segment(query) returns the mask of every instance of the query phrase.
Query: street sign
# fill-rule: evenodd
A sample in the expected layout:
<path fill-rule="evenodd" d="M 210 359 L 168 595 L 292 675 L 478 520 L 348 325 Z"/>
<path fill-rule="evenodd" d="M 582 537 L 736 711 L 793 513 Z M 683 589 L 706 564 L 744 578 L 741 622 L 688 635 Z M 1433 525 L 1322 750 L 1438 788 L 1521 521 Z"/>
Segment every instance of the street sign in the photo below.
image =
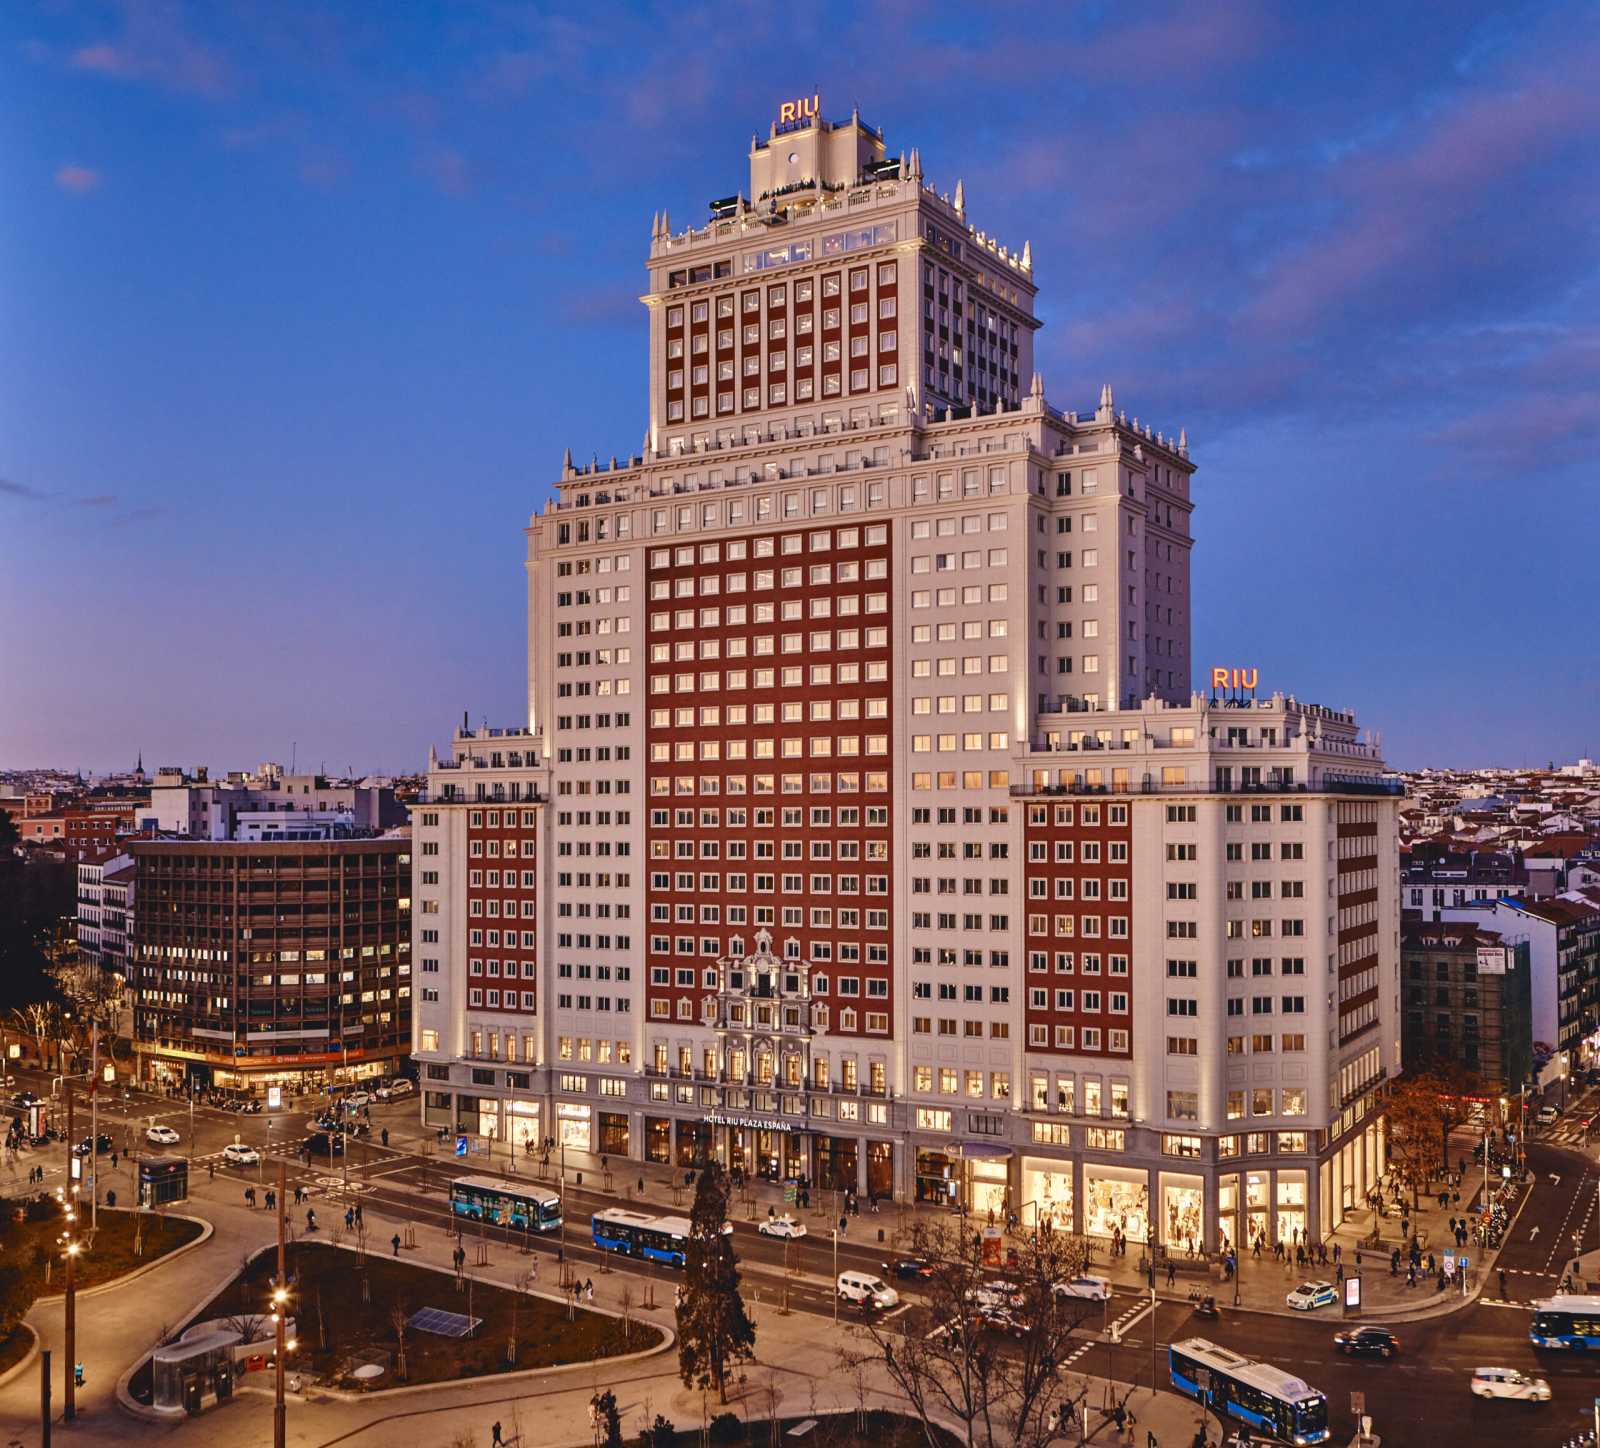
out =
<path fill-rule="evenodd" d="M 1461 1254 L 1457 1259 L 1457 1267 L 1464 1273 L 1470 1264 L 1470 1258 L 1465 1254 Z"/>
<path fill-rule="evenodd" d="M 466 1157 L 468 1154 L 468 1137 L 464 1135 L 458 1135 L 455 1139 L 454 1154 L 458 1157 Z"/>
<path fill-rule="evenodd" d="M 1352 1390 L 1350 1394 L 1350 1411 L 1352 1416 L 1359 1419 L 1365 1412 L 1365 1398 L 1364 1391 Z"/>
<path fill-rule="evenodd" d="M 1456 1259 L 1454 1255 L 1448 1253 L 1443 1255 L 1442 1260 L 1442 1268 L 1445 1276 L 1449 1277 L 1453 1275 L 1456 1264 Z"/>

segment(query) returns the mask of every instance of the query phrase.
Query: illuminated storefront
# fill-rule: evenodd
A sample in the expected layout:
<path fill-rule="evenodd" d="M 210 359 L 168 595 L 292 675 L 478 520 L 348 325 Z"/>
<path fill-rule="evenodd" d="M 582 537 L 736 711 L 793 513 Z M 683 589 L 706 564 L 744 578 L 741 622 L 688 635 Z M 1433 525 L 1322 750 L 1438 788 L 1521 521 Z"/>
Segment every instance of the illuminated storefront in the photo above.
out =
<path fill-rule="evenodd" d="M 572 1149 L 587 1151 L 592 1150 L 592 1109 L 589 1105 L 563 1102 L 557 1105 L 558 1141 L 560 1145 Z"/>
<path fill-rule="evenodd" d="M 1149 1230 L 1149 1198 L 1148 1173 L 1142 1170 L 1099 1164 L 1086 1164 L 1083 1170 L 1084 1231 L 1087 1235 L 1109 1237 L 1115 1232 L 1132 1242 L 1147 1242 Z"/>
<path fill-rule="evenodd" d="M 664 1118 L 646 1117 L 644 1121 L 644 1160 L 659 1164 L 670 1164 L 672 1157 L 672 1122 Z"/>
<path fill-rule="evenodd" d="M 512 1098 L 507 1104 L 508 1122 L 510 1139 L 518 1155 L 529 1155 L 531 1150 L 537 1150 L 542 1142 L 541 1123 L 541 1107 L 539 1102 Z"/>
<path fill-rule="evenodd" d="M 678 1121 L 677 1126 L 677 1164 L 686 1168 L 704 1165 L 712 1159 L 714 1128 L 706 1121 Z"/>
<path fill-rule="evenodd" d="M 1276 1227 L 1278 1240 L 1290 1246 L 1306 1240 L 1307 1226 L 1307 1199 L 1306 1172 L 1298 1171 L 1278 1171 L 1276 1184 L 1277 1216 Z"/>
<path fill-rule="evenodd" d="M 1070 1232 L 1075 1231 L 1072 1163 L 1034 1158 L 1023 1158 L 1021 1179 L 1022 1195 L 1021 1215 L 1025 1226 L 1046 1225 L 1055 1231 Z"/>
<path fill-rule="evenodd" d="M 625 1157 L 629 1155 L 630 1147 L 629 1117 L 626 1113 L 604 1112 L 598 1114 L 599 1133 L 597 1150 L 600 1154 L 610 1157 Z"/>
<path fill-rule="evenodd" d="M 922 1202 L 954 1207 L 959 1201 L 960 1161 L 954 1155 L 938 1149 L 918 1149 L 915 1154 L 915 1200 Z"/>
<path fill-rule="evenodd" d="M 1220 1250 L 1234 1249 L 1240 1245 L 1239 1228 L 1239 1179 L 1236 1173 L 1219 1177 L 1217 1213 L 1217 1245 Z"/>
<path fill-rule="evenodd" d="M 1245 1177 L 1246 1221 L 1246 1245 L 1252 1247 L 1258 1240 L 1269 1246 L 1272 1240 L 1269 1230 L 1270 1178 L 1266 1171 L 1247 1173 Z"/>
<path fill-rule="evenodd" d="M 1192 1247 L 1198 1252 L 1204 1252 L 1206 1242 L 1204 1231 L 1204 1182 L 1200 1176 L 1161 1172 L 1160 1177 L 1161 1203 L 1161 1240 L 1172 1252 L 1187 1251 Z"/>

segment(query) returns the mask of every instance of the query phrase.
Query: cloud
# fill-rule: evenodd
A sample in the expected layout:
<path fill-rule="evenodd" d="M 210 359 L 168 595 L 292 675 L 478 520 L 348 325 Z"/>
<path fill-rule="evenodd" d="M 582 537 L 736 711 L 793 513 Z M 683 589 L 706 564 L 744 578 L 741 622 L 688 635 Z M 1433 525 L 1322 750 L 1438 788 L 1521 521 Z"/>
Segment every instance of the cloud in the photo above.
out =
<path fill-rule="evenodd" d="M 67 63 L 74 70 L 130 82 L 150 83 L 171 91 L 214 99 L 227 93 L 232 85 L 229 65 L 221 53 L 189 34 L 179 6 L 166 0 L 139 0 L 121 6 L 124 22 L 121 35 L 82 46 L 72 52 Z"/>
<path fill-rule="evenodd" d="M 101 494 L 82 497 L 73 500 L 70 506 L 81 508 L 104 508 L 114 506 L 119 500 L 116 494 Z"/>
<path fill-rule="evenodd" d="M 418 171 L 425 177 L 444 195 L 459 196 L 466 194 L 471 188 L 471 176 L 468 162 L 461 153 L 445 146 L 433 146 L 421 153 L 416 162 Z"/>
<path fill-rule="evenodd" d="M 97 169 L 74 164 L 67 164 L 60 167 L 55 174 L 54 179 L 58 188 L 69 193 L 80 195 L 86 194 L 98 188 L 103 180 L 102 173 Z"/>
<path fill-rule="evenodd" d="M 642 324 L 641 307 L 636 294 L 618 286 L 601 286 L 590 289 L 568 292 L 560 304 L 560 315 L 565 322 L 576 325 L 620 326 Z"/>
<path fill-rule="evenodd" d="M 168 510 L 164 505 L 144 505 L 130 510 L 112 519 L 109 526 L 118 528 L 164 516 Z"/>
<path fill-rule="evenodd" d="M 35 488 L 0 476 L 0 496 L 7 496 L 30 501 L 40 501 L 46 499 L 48 495 Z"/>

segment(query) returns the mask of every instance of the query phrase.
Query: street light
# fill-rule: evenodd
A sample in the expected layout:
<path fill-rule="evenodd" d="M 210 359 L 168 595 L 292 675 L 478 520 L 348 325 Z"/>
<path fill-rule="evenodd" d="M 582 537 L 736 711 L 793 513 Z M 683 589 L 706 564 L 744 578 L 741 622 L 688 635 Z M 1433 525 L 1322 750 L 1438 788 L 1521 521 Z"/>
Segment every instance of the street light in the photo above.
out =
<path fill-rule="evenodd" d="M 839 1308 L 838 1271 L 838 1228 L 833 1226 L 830 1230 L 832 1238 L 833 1253 L 834 1289 L 833 1293 L 834 1313 L 834 1323 L 837 1327 Z"/>
<path fill-rule="evenodd" d="M 65 1326 L 66 1359 L 64 1363 L 65 1392 L 63 1417 L 65 1421 L 73 1421 L 75 1417 L 76 1365 L 76 1328 L 75 1263 L 82 1246 L 79 1242 L 68 1240 L 65 1246 L 66 1265 Z M 68 1212 L 69 1221 L 75 1220 L 75 1213 Z"/>

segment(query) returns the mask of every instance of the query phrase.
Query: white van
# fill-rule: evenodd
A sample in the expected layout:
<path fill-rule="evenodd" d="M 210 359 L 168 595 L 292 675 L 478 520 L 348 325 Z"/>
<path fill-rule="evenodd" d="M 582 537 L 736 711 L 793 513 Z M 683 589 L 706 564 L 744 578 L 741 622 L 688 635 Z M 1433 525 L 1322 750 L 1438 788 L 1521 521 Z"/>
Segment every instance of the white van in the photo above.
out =
<path fill-rule="evenodd" d="M 837 1293 L 841 1301 L 877 1309 L 886 1310 L 897 1306 L 900 1300 L 897 1291 L 872 1274 L 854 1271 L 846 1271 L 839 1274 L 837 1281 Z"/>

